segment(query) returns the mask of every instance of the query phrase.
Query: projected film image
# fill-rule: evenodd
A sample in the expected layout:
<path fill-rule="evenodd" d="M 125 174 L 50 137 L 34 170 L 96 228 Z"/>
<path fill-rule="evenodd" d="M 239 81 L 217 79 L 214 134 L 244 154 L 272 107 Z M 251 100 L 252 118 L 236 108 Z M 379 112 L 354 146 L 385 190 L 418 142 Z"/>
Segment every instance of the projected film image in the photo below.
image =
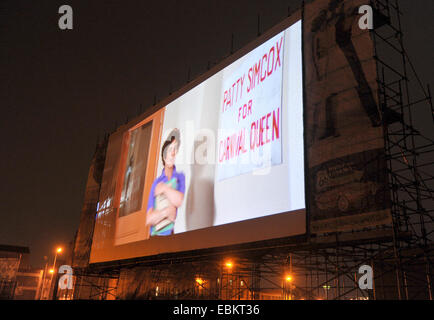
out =
<path fill-rule="evenodd" d="M 297 54 L 301 60 L 301 51 L 290 45 L 299 34 L 295 24 L 293 32 L 288 32 L 286 40 L 283 32 L 277 35 L 200 85 L 165 107 L 163 130 L 163 138 L 174 128 L 178 128 L 183 141 L 176 155 L 176 172 L 181 172 L 185 178 L 184 203 L 178 208 L 174 228 L 175 233 L 240 221 L 283 212 L 304 208 L 303 138 L 302 117 L 302 108 L 301 61 L 297 61 Z M 284 61 L 284 40 L 288 41 L 287 46 L 289 50 L 288 61 Z M 158 173 L 163 172 L 163 163 L 159 160 Z M 287 71 L 285 85 L 283 71 L 285 62 Z"/>
<path fill-rule="evenodd" d="M 300 20 L 287 29 L 275 35 L 165 106 L 154 115 L 147 118 L 130 128 L 113 136 L 108 144 L 113 146 L 106 156 L 111 158 L 112 168 L 105 168 L 99 206 L 105 209 L 104 214 L 100 213 L 101 224 L 96 223 L 93 248 L 100 249 L 145 241 L 167 238 L 197 230 L 224 230 L 217 227 L 305 209 L 304 168 L 302 56 L 301 43 L 301 24 Z M 292 235 L 305 233 L 305 223 L 299 219 L 290 226 Z M 245 232 L 250 234 L 244 238 L 261 235 L 250 227 L 238 226 L 239 237 Z M 107 210 L 107 202 L 112 206 L 112 210 Z"/>

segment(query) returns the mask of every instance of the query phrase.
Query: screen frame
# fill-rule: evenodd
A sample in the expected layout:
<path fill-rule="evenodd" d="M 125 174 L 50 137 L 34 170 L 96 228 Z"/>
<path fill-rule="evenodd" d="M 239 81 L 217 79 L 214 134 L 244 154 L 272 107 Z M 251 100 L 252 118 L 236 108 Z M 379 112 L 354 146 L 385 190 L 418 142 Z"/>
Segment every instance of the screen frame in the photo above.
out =
<path fill-rule="evenodd" d="M 157 112 L 163 112 L 166 106 L 187 92 L 191 90 L 248 53 L 271 38 L 290 27 L 297 22 L 301 21 L 301 51 L 302 74 L 303 128 L 304 170 L 305 208 L 303 209 L 286 212 L 282 212 L 258 218 L 251 219 L 175 234 L 165 239 L 150 239 L 114 246 L 111 250 L 110 257 L 96 252 L 92 248 L 89 260 L 90 265 L 96 265 L 118 261 L 127 261 L 132 259 L 149 258 L 163 255 L 166 256 L 175 256 L 183 253 L 192 251 L 197 252 L 222 248 L 238 247 L 240 249 L 249 247 L 254 243 L 266 243 L 281 239 L 287 239 L 288 241 L 296 239 L 306 239 L 309 235 L 309 218 L 308 199 L 307 195 L 309 190 L 306 136 L 306 113 L 304 51 L 304 19 L 302 10 L 300 9 L 277 25 L 272 28 L 204 73 L 183 87 L 150 108 L 146 112 L 120 127 L 115 133 L 120 134 L 124 134 L 140 126 Z M 183 248 L 182 251 L 179 247 L 171 251 L 164 250 L 163 252 L 155 249 L 165 245 L 162 243 L 171 242 L 181 239 L 185 241 L 192 241 L 201 235 L 206 237 L 212 228 L 217 233 L 224 235 L 231 234 L 231 230 L 236 230 L 242 224 L 246 226 L 258 224 L 266 224 L 270 222 L 270 227 L 277 216 L 283 219 L 284 215 L 303 215 L 303 217 L 296 217 L 305 224 L 305 233 L 298 233 L 294 235 L 286 236 L 277 236 L 273 238 L 243 242 L 227 243 L 213 246 L 212 244 L 202 247 L 192 246 Z M 146 240 L 146 246 L 154 248 L 145 254 L 137 255 L 137 252 L 143 252 L 143 244 Z M 121 154 L 121 159 L 125 156 Z"/>

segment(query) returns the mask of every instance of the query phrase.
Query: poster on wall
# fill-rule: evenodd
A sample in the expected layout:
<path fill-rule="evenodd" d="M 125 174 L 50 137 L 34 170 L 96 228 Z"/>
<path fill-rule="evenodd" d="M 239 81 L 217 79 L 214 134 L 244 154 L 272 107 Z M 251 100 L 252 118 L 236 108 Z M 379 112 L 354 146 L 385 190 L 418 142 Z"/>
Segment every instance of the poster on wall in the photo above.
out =
<path fill-rule="evenodd" d="M 92 240 L 92 232 L 95 226 L 95 217 L 99 195 L 106 153 L 107 143 L 107 139 L 102 140 L 104 141 L 99 142 L 95 151 L 89 171 L 85 191 L 83 205 L 81 211 L 79 227 L 76 234 L 74 241 L 72 263 L 72 267 L 86 267 L 89 263 L 89 259 Z"/>
<path fill-rule="evenodd" d="M 318 233 L 351 230 L 391 223 L 390 196 L 387 189 L 386 162 L 384 154 L 384 139 L 377 94 L 376 71 L 373 42 L 368 31 L 358 28 L 358 7 L 368 3 L 362 0 L 318 0 L 305 5 L 304 39 L 306 110 L 306 137 L 310 193 L 309 198 L 310 228 L 312 233 Z"/>

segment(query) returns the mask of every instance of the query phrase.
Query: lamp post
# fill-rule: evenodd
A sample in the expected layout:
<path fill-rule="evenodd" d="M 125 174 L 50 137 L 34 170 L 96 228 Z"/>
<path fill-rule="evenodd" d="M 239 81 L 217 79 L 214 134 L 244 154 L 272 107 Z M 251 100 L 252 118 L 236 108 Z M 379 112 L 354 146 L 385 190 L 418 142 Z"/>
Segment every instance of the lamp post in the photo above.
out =
<path fill-rule="evenodd" d="M 228 297 L 232 297 L 233 293 L 233 289 L 232 284 L 233 286 L 233 281 L 234 275 L 233 277 L 232 269 L 234 265 L 232 261 L 233 260 L 227 260 L 224 262 L 224 266 L 226 270 L 226 287 L 225 298 L 228 299 Z M 222 276 L 222 281 L 221 285 L 223 286 L 223 279 L 224 273 Z"/>
<path fill-rule="evenodd" d="M 42 284 L 40 292 L 39 300 L 44 300 L 45 286 L 45 281 L 48 265 L 48 258 L 45 256 L 44 258 L 46 261 L 43 273 Z"/>
<path fill-rule="evenodd" d="M 289 273 L 286 273 L 286 275 L 284 275 L 284 279 L 281 281 L 283 282 L 282 284 L 283 290 L 284 300 L 292 300 L 292 283 L 294 279 L 293 275 L 292 264 L 292 254 L 289 254 Z"/>
<path fill-rule="evenodd" d="M 55 255 L 52 269 L 50 271 L 51 275 L 50 286 L 50 293 L 53 286 L 53 277 L 56 270 L 55 267 L 56 263 L 57 255 L 61 253 L 64 250 L 60 247 L 59 246 L 56 250 L 56 251 Z M 54 293 L 54 290 L 53 291 Z"/>
<path fill-rule="evenodd" d="M 283 279 L 282 281 L 283 295 L 283 299 L 286 300 L 292 300 L 292 286 L 291 282 L 293 281 L 293 277 L 292 274 L 286 274 Z"/>

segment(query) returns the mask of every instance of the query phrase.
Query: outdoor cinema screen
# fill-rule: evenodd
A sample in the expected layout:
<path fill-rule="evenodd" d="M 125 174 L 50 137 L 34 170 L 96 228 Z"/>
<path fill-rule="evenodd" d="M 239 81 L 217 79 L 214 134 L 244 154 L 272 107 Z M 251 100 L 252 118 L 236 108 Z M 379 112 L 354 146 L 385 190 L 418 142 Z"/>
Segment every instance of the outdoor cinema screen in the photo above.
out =
<path fill-rule="evenodd" d="M 257 42 L 212 71 L 194 85 L 177 93 L 177 97 L 164 104 L 155 113 L 145 115 L 118 129 L 109 139 L 92 244 L 90 263 L 239 244 L 304 234 L 306 229 L 303 109 L 302 44 L 302 26 L 299 14 L 273 34 L 267 34 Z"/>

